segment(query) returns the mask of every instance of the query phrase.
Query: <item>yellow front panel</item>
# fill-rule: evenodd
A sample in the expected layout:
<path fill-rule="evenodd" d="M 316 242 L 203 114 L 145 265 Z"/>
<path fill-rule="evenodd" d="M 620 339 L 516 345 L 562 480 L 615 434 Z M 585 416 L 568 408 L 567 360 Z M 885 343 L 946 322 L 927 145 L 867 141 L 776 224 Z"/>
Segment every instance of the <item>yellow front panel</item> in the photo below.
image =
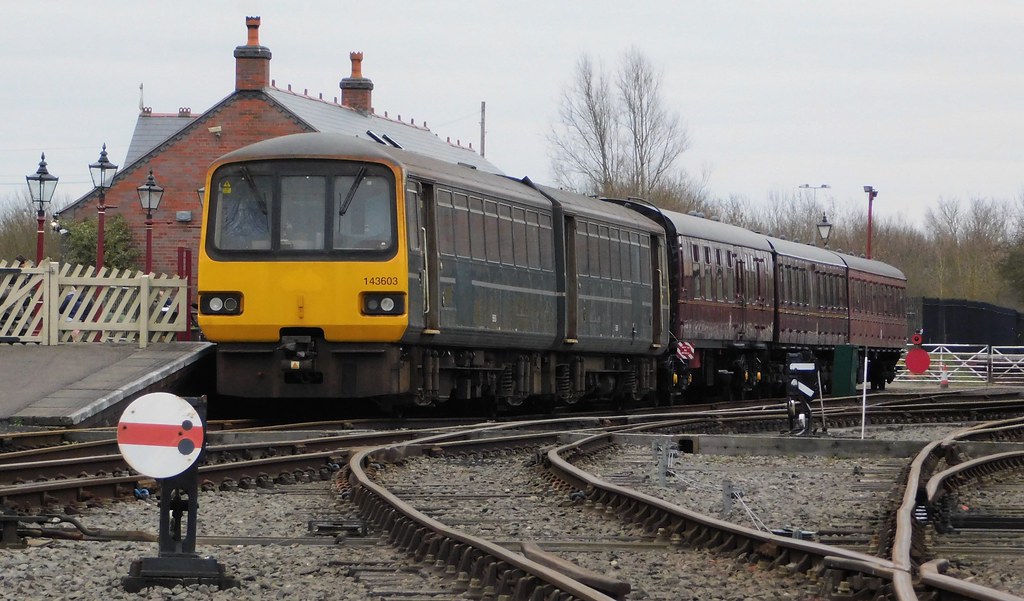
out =
<path fill-rule="evenodd" d="M 200 269 L 200 292 L 242 292 L 242 314 L 231 316 L 200 315 L 200 324 L 205 336 L 214 341 L 278 341 L 282 328 L 321 328 L 328 341 L 377 342 L 396 341 L 401 338 L 408 324 L 408 313 L 398 316 L 363 315 L 361 309 L 361 294 L 367 292 L 393 292 L 403 297 L 403 304 L 407 305 L 408 270 L 404 252 L 387 262 L 215 262 L 204 256 Z M 215 282 L 216 288 L 206 285 Z"/>

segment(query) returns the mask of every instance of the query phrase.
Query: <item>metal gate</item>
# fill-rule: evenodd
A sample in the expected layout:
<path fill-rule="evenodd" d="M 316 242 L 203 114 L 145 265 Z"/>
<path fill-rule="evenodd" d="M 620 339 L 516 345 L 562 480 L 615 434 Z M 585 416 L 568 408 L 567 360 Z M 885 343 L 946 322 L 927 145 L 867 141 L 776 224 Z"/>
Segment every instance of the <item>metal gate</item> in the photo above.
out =
<path fill-rule="evenodd" d="M 978 384 L 996 384 L 1017 385 L 1024 384 L 1024 347 L 1016 346 L 995 346 L 946 344 L 944 345 L 921 345 L 929 353 L 931 361 L 929 370 L 923 374 L 912 374 L 907 370 L 903 358 L 897 366 L 897 374 L 895 380 L 901 382 L 940 382 L 944 379 L 951 383 Z"/>

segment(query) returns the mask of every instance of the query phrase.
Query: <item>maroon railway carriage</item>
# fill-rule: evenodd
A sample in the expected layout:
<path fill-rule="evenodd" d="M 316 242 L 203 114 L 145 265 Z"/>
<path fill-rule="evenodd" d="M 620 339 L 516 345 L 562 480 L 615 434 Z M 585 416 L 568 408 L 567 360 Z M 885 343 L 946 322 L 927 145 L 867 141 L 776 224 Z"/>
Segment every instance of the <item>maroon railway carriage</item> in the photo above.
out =
<path fill-rule="evenodd" d="M 864 380 L 870 382 L 872 389 L 884 389 L 887 382 L 891 382 L 895 375 L 895 369 L 906 343 L 906 277 L 900 270 L 883 262 L 847 255 L 839 255 L 847 266 L 847 293 L 849 297 L 849 343 L 861 348 L 860 358 L 863 362 L 865 348 L 869 359 L 868 373 Z"/>

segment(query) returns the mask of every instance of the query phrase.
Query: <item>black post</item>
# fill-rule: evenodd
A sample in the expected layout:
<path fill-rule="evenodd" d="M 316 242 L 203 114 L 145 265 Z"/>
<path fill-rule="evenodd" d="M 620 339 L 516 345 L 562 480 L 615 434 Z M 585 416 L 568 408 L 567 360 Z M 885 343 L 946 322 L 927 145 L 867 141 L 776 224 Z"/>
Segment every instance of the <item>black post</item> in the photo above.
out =
<path fill-rule="evenodd" d="M 206 447 L 205 424 L 205 397 L 184 399 L 195 408 L 204 425 L 203 448 L 196 460 L 188 469 L 176 476 L 160 479 L 161 487 L 158 557 L 148 557 L 133 561 L 128 575 L 122 579 L 122 585 L 127 592 L 137 592 L 146 587 L 161 586 L 172 588 L 179 585 L 204 584 L 221 588 L 232 588 L 240 585 L 236 579 L 225 574 L 224 567 L 212 557 L 201 557 L 195 552 L 197 532 L 198 498 L 198 468 Z M 182 517 L 186 520 L 185 536 L 182 537 Z"/>

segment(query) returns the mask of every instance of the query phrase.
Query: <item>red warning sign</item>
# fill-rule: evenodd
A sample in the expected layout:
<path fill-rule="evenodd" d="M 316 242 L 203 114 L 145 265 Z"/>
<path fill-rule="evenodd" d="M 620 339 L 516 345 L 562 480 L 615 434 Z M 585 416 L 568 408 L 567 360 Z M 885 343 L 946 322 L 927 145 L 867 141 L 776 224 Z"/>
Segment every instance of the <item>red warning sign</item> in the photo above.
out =
<path fill-rule="evenodd" d="M 908 351 L 905 360 L 906 367 L 912 374 L 923 374 L 930 368 L 930 356 L 927 351 L 921 348 L 915 348 Z"/>
<path fill-rule="evenodd" d="M 201 419 L 195 408 L 182 398 L 168 393 L 153 393 L 142 396 L 131 403 L 122 415 L 117 431 L 118 446 L 127 463 L 139 473 L 155 478 L 168 478 L 182 473 L 196 461 L 203 447 L 204 429 Z"/>

